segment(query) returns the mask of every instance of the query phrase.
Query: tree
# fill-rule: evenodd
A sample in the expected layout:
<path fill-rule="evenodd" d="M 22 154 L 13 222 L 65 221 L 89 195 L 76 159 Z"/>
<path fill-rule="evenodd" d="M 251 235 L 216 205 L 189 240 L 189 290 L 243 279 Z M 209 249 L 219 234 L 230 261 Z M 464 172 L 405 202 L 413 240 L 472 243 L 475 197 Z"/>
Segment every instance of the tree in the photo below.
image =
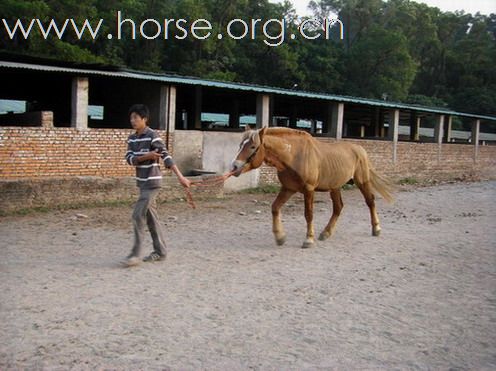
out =
<path fill-rule="evenodd" d="M 52 37 L 46 40 L 36 31 L 26 40 L 19 34 L 12 40 L 4 29 L 0 29 L 0 50 L 52 58 L 65 61 L 106 63 L 145 71 L 168 72 L 214 79 L 252 83 L 290 88 L 295 84 L 302 89 L 375 98 L 412 101 L 425 99 L 435 105 L 442 104 L 459 111 L 496 114 L 496 14 L 489 15 L 443 12 L 439 9 L 408 0 L 316 0 L 309 2 L 315 18 L 338 18 L 344 24 L 344 40 L 332 39 L 306 40 L 302 38 L 291 39 L 301 22 L 290 3 L 277 4 L 264 0 L 111 0 L 107 1 L 49 0 L 3 0 L 0 4 L 0 13 L 10 26 L 18 19 L 27 22 L 37 17 L 46 26 L 53 17 L 61 25 L 65 19 L 74 18 L 80 25 L 87 17 L 94 26 L 99 19 L 104 19 L 98 38 L 94 39 L 87 35 L 80 40 L 70 31 L 60 39 Z M 125 31 L 122 39 L 108 39 L 107 35 L 115 31 L 116 10 L 121 10 L 123 17 L 133 19 L 138 29 L 143 20 L 150 18 L 158 20 L 184 18 L 191 22 L 200 18 L 208 19 L 212 25 L 212 36 L 202 41 L 190 36 L 183 40 L 175 39 L 172 34 L 167 40 L 162 34 L 152 41 L 141 37 L 134 39 Z M 225 36 L 226 25 L 234 18 L 240 18 L 250 23 L 250 19 L 262 19 L 255 31 L 256 37 L 237 40 Z M 280 46 L 267 46 L 267 36 L 262 33 L 261 24 L 271 18 L 285 20 L 285 40 Z M 157 26 L 150 23 L 145 29 L 146 34 L 154 34 Z M 274 22 L 268 30 L 274 35 L 281 31 Z M 217 38 L 219 32 L 225 35 L 221 40 Z"/>
<path fill-rule="evenodd" d="M 347 90 L 349 94 L 366 97 L 377 98 L 385 97 L 392 100 L 401 100 L 407 96 L 416 71 L 416 66 L 408 51 L 407 39 L 400 33 L 389 31 L 376 27 L 368 31 L 367 35 L 363 37 L 355 44 L 346 57 L 346 75 L 349 86 Z"/>

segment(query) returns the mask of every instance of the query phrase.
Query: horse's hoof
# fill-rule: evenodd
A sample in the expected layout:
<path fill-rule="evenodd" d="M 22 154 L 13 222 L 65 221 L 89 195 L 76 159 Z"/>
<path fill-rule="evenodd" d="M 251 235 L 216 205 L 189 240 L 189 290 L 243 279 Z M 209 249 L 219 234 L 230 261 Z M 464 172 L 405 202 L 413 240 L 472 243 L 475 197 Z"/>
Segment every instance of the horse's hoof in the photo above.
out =
<path fill-rule="evenodd" d="M 313 242 L 305 241 L 302 246 L 303 249 L 312 248 L 316 245 Z"/>
<path fill-rule="evenodd" d="M 278 246 L 282 246 L 286 241 L 286 236 L 282 236 L 284 237 L 276 238 L 276 243 Z"/>
<path fill-rule="evenodd" d="M 378 230 L 373 230 L 372 233 L 372 235 L 378 237 L 376 236 L 380 236 L 381 230 L 382 229 L 376 229 Z"/>
<path fill-rule="evenodd" d="M 318 240 L 319 239 L 321 241 L 327 240 L 331 235 L 330 234 L 326 232 L 322 232 L 319 236 Z"/>

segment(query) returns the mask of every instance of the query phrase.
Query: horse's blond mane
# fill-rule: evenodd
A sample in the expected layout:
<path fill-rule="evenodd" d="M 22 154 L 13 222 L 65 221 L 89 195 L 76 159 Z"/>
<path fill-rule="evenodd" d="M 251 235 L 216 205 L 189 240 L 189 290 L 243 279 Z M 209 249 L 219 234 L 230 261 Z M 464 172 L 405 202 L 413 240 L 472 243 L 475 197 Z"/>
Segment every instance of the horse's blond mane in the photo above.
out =
<path fill-rule="evenodd" d="M 291 129 L 283 127 L 272 127 L 270 128 L 266 128 L 265 135 L 268 135 L 278 137 L 290 136 L 295 137 L 300 137 L 304 138 L 313 139 L 312 135 L 307 132 L 300 130 Z M 251 139 L 258 134 L 258 130 L 248 130 L 243 133 L 242 140 Z"/>
<path fill-rule="evenodd" d="M 253 135 L 254 135 L 255 131 L 256 130 L 247 130 L 246 132 L 245 130 L 242 136 L 242 141 L 243 141 L 249 138 Z"/>

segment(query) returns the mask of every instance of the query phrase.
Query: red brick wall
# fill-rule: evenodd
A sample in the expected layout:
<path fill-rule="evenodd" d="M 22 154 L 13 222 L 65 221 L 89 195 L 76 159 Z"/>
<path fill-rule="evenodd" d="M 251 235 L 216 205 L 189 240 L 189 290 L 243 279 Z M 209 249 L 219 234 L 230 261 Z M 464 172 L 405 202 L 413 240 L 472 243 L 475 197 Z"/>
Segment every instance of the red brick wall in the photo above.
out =
<path fill-rule="evenodd" d="M 118 129 L 90 129 L 81 132 L 72 128 L 21 127 L 0 127 L 0 180 L 7 180 L 64 178 L 78 176 L 115 177 L 130 177 L 134 175 L 134 169 L 126 164 L 124 157 L 126 149 L 126 139 L 132 130 Z M 364 147 L 376 169 L 394 178 L 414 177 L 418 179 L 443 179 L 471 175 L 478 175 L 484 177 L 496 177 L 496 146 L 479 146 L 478 162 L 474 163 L 474 146 L 462 144 L 443 144 L 439 154 L 439 146 L 434 143 L 421 143 L 401 142 L 397 143 L 397 161 L 393 164 L 393 143 L 388 141 L 364 140 L 348 140 Z M 261 170 L 261 183 L 277 182 L 274 170 L 264 166 Z M 174 134 L 170 133 L 169 148 L 173 153 Z M 332 142 L 332 138 L 319 138 L 319 141 Z M 159 131 L 160 136 L 165 139 L 165 132 Z"/>
<path fill-rule="evenodd" d="M 81 131 L 71 128 L 51 128 L 39 127 L 33 128 L 11 127 L 1 127 L 0 132 L 0 179 L 5 180 L 84 176 L 115 177 L 134 176 L 134 169 L 125 162 L 124 157 L 126 150 L 126 140 L 132 130 L 114 129 L 90 129 Z M 170 138 L 169 150 L 173 151 L 172 144 L 174 139 L 172 134 Z M 159 132 L 165 141 L 165 132 Z"/>
<path fill-rule="evenodd" d="M 476 162 L 474 162 L 474 146 L 463 144 L 443 144 L 439 153 L 439 145 L 435 143 L 425 143 L 397 142 L 396 163 L 393 163 L 393 143 L 389 141 L 365 140 L 344 140 L 355 143 L 364 147 L 374 167 L 380 172 L 395 180 L 411 177 L 420 181 L 433 180 L 445 180 L 468 177 L 496 178 L 496 146 L 479 146 L 479 154 Z M 261 170 L 261 184 L 273 184 L 278 182 L 275 169 L 264 166 Z M 332 142 L 333 138 L 318 138 L 324 142 Z"/>
<path fill-rule="evenodd" d="M 125 163 L 126 139 L 132 130 L 118 129 L 91 129 L 80 131 L 70 128 L 54 128 L 46 127 L 0 127 L 0 210 L 13 210 L 26 207 L 66 205 L 79 202 L 121 200 L 135 197 L 136 189 L 132 180 L 134 169 Z M 390 141 L 350 140 L 361 145 L 366 149 L 375 168 L 394 179 L 410 177 L 420 180 L 442 180 L 468 176 L 478 176 L 484 178 L 496 178 L 496 146 L 480 146 L 477 162 L 474 162 L 474 146 L 458 144 L 443 144 L 439 155 L 437 143 L 419 143 L 399 142 L 397 146 L 397 162 L 393 163 L 393 145 Z M 166 177 L 162 194 L 163 200 L 185 196 L 175 177 Z M 274 169 L 265 166 L 261 169 L 260 184 L 278 183 Z M 194 192 L 194 198 L 209 197 L 219 197 L 222 193 L 222 189 L 207 189 Z M 169 148 L 173 153 L 174 137 L 171 133 Z M 158 132 L 165 140 L 165 132 Z M 332 141 L 332 139 L 318 138 L 323 141 Z"/>

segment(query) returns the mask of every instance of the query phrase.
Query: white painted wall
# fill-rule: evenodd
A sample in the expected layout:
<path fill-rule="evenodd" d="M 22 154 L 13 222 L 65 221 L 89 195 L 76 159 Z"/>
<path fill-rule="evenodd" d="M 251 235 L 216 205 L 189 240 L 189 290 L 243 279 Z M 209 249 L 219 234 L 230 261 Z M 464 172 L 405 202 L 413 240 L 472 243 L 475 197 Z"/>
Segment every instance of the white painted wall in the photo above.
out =
<path fill-rule="evenodd" d="M 187 173 L 194 169 L 202 169 L 203 135 L 202 131 L 187 130 L 189 131 L 181 130 L 176 130 L 174 133 L 174 149 L 173 158 L 179 168 L 183 173 Z"/>
<path fill-rule="evenodd" d="M 215 171 L 220 174 L 223 174 L 230 170 L 231 163 L 238 151 L 241 138 L 243 133 L 213 132 L 203 132 L 203 169 Z M 249 188 L 257 187 L 259 180 L 259 169 L 241 175 L 237 178 L 231 177 L 226 181 L 224 190 L 239 190 Z"/>

